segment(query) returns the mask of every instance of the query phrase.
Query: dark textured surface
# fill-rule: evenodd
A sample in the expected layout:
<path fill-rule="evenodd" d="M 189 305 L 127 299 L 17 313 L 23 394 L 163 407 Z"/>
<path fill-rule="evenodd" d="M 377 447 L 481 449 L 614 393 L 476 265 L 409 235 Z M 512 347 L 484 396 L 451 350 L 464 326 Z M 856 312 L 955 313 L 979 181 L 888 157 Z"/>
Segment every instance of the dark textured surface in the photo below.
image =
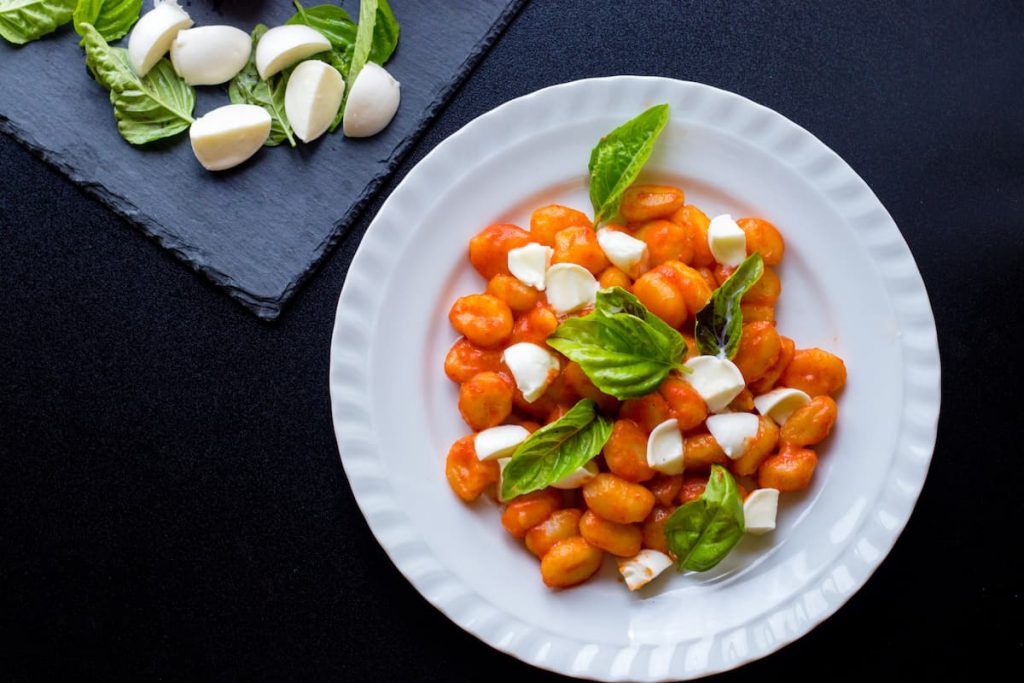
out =
<path fill-rule="evenodd" d="M 186 133 L 142 148 L 133 148 L 118 135 L 107 93 L 87 75 L 77 37 L 68 25 L 45 39 L 17 48 L 0 39 L 0 129 L 12 134 L 103 202 L 263 318 L 272 320 L 359 214 L 362 207 L 511 16 L 522 0 L 396 0 L 393 4 L 402 29 L 399 47 L 386 67 L 402 84 L 402 103 L 391 125 L 372 139 L 346 139 L 340 132 L 306 145 L 261 150 L 255 158 L 231 171 L 211 175 L 195 161 Z M 295 12 L 291 0 L 183 1 L 196 25 L 229 24 L 249 30 L 257 23 L 281 24 Z M 226 86 L 197 88 L 196 117 L 229 102 Z M 357 18 L 358 1 L 341 2 Z"/>
<path fill-rule="evenodd" d="M 541 680 L 549 677 L 479 644 L 426 604 L 390 564 L 357 510 L 334 449 L 327 394 L 328 347 L 336 298 L 366 218 L 275 325 L 263 324 L 201 281 L 6 137 L 0 140 L 0 678 L 42 680 L 59 673 L 64 679 L 438 681 Z M 570 3 L 536 0 L 526 8 L 401 168 L 399 178 L 435 144 L 467 121 L 510 98 L 562 80 L 618 73 L 657 74 L 699 80 L 743 94 L 776 109 L 822 138 L 862 175 L 896 219 L 916 257 L 933 301 L 944 367 L 943 410 L 933 468 L 910 525 L 876 574 L 834 617 L 782 652 L 723 677 L 727 680 L 887 680 L 900 673 L 933 680 L 982 678 L 1006 664 L 1011 678 L 1024 653 L 1022 585 L 1020 411 L 1024 244 L 1023 9 L 1012 2 L 678 3 Z"/>

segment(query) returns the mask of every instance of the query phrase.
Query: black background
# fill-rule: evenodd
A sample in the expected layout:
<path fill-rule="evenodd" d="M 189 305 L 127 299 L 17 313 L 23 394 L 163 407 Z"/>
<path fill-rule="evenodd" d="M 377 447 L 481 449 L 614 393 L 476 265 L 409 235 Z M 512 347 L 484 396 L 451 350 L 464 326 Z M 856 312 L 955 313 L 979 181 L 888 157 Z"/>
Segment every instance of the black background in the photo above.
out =
<path fill-rule="evenodd" d="M 507 674 L 538 680 L 545 675 L 473 640 L 427 604 L 395 570 L 370 533 L 350 494 L 334 445 L 327 393 L 328 347 L 336 299 L 352 254 L 379 200 L 276 324 L 264 324 L 169 257 L 5 136 L 0 139 L 0 678 L 181 679 L 483 680 Z M 1024 10 L 1017 2 L 577 2 L 537 1 L 529 4 L 402 167 L 385 192 L 427 151 L 466 122 L 508 99 L 563 80 L 620 73 L 656 74 L 700 81 L 738 92 L 779 111 L 819 136 L 866 179 L 899 224 L 923 272 L 937 320 L 944 375 L 938 443 L 928 481 L 907 530 L 871 581 L 826 623 L 781 652 L 722 678 L 883 678 L 895 671 L 946 676 L 1020 661 L 1024 650 L 1021 590 L 1021 355 L 1024 225 Z"/>

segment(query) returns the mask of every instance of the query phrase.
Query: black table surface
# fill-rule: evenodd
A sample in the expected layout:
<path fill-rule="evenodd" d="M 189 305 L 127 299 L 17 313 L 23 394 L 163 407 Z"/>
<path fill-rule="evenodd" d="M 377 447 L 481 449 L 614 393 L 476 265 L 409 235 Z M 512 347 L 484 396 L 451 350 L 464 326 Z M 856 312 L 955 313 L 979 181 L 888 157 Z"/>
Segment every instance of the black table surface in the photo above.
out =
<path fill-rule="evenodd" d="M 354 501 L 335 450 L 327 389 L 328 347 L 337 296 L 358 241 L 381 198 L 277 323 L 264 324 L 190 272 L 6 137 L 0 136 L 0 679 L 309 679 L 396 681 L 542 679 L 549 676 L 484 646 L 430 607 L 397 572 L 371 535 Z M 700 81 L 740 93 L 783 113 L 815 134 L 859 171 L 894 217 L 918 261 L 935 310 L 944 372 L 939 438 L 925 490 L 901 539 L 870 581 L 839 612 L 794 645 L 722 678 L 854 679 L 904 672 L 945 675 L 994 669 L 1024 656 L 1021 460 L 1021 334 L 1024 330 L 1024 7 L 1018 2 L 568 2 L 536 0 L 527 6 L 384 190 L 385 194 L 434 145 L 478 115 L 513 97 L 557 82 L 618 73 L 655 74 Z"/>

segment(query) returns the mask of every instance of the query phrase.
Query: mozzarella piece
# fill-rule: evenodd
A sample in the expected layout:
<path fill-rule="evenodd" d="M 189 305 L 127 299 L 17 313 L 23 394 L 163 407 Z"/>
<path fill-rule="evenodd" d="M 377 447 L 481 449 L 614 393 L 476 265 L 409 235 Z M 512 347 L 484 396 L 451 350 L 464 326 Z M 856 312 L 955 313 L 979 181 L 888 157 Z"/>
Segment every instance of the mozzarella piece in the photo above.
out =
<path fill-rule="evenodd" d="M 136 24 L 129 38 L 127 52 L 129 64 L 138 76 L 145 76 L 152 68 L 169 50 L 179 31 L 193 25 L 193 19 L 173 0 L 169 0 L 155 5 L 153 9 L 143 15 Z"/>
<path fill-rule="evenodd" d="M 296 135 L 305 142 L 310 142 L 318 138 L 326 132 L 334 120 L 341 106 L 345 88 L 345 83 L 340 73 L 333 67 L 321 61 L 311 60 L 299 64 L 292 72 L 288 80 L 285 96 L 285 112 Z"/>
<path fill-rule="evenodd" d="M 550 262 L 554 252 L 553 248 L 535 243 L 530 243 L 525 246 L 509 250 L 507 257 L 507 265 L 511 274 L 521 282 L 540 291 L 545 291 L 547 270 L 550 266 Z"/>
<path fill-rule="evenodd" d="M 743 503 L 745 525 L 746 531 L 759 536 L 775 529 L 779 494 L 779 490 L 768 488 L 753 490 Z"/>
<path fill-rule="evenodd" d="M 598 243 L 608 259 L 613 265 L 627 273 L 632 278 L 638 277 L 648 257 L 648 248 L 645 242 L 635 238 L 622 231 L 603 228 L 597 232 Z"/>
<path fill-rule="evenodd" d="M 655 427 L 651 432 L 648 438 L 646 457 L 647 463 L 651 468 L 664 474 L 675 475 L 683 473 L 684 464 L 683 458 L 684 450 L 684 444 L 677 420 L 673 418 L 666 420 Z"/>
<path fill-rule="evenodd" d="M 745 387 L 743 376 L 735 364 L 727 359 L 704 355 L 690 359 L 684 365 L 693 372 L 682 376 L 684 380 L 691 384 L 704 400 L 709 410 L 715 413 L 722 412 L 729 404 Z"/>
<path fill-rule="evenodd" d="M 477 457 L 482 461 L 498 459 L 511 456 L 517 447 L 530 436 L 530 432 L 525 428 L 518 425 L 502 425 L 483 430 L 474 436 L 474 446 Z"/>
<path fill-rule="evenodd" d="M 738 266 L 746 259 L 746 235 L 729 214 L 718 216 L 711 220 L 708 229 L 708 246 L 713 256 L 718 263 L 728 266 Z"/>
<path fill-rule="evenodd" d="M 261 148 L 269 136 L 271 128 L 271 118 L 268 112 L 260 106 L 245 104 L 231 104 L 216 109 L 194 121 L 190 128 L 190 138 L 194 154 L 205 169 L 212 171 L 224 170 L 238 165 L 250 158 Z"/>
<path fill-rule="evenodd" d="M 617 560 L 619 571 L 630 591 L 635 591 L 649 583 L 674 563 L 669 556 L 656 550 L 645 549 L 632 558 L 621 558 Z"/>
<path fill-rule="evenodd" d="M 541 397 L 544 392 L 560 371 L 560 364 L 558 360 L 553 354 L 536 344 L 525 342 L 521 342 L 507 347 L 503 353 L 503 360 L 511 372 L 519 389 L 528 403 L 532 403 Z"/>
<path fill-rule="evenodd" d="M 801 390 L 790 388 L 778 388 L 756 397 L 753 400 L 756 409 L 761 414 L 769 417 L 781 426 L 785 423 L 793 412 L 810 402 L 810 396 Z"/>
<path fill-rule="evenodd" d="M 391 76 L 387 70 L 375 63 L 369 62 L 360 70 L 352 84 L 345 107 L 343 122 L 343 129 L 346 137 L 368 137 L 376 134 L 388 126 L 395 115 L 400 103 L 400 83 Z"/>
<path fill-rule="evenodd" d="M 747 450 L 752 440 L 757 434 L 759 427 L 759 420 L 757 416 L 751 413 L 725 413 L 709 416 L 706 421 L 708 430 L 727 456 L 732 459 L 739 459 Z"/>
<path fill-rule="evenodd" d="M 571 489 L 580 488 L 598 474 L 599 470 L 597 466 L 593 461 L 589 462 L 570 473 L 557 482 L 551 484 L 554 488 L 563 489 Z"/>
<path fill-rule="evenodd" d="M 258 73 L 262 79 L 266 79 L 288 67 L 312 55 L 331 49 L 331 44 L 321 33 L 306 25 L 297 24 L 280 26 L 268 30 L 261 38 L 256 48 L 255 60 Z"/>
<path fill-rule="evenodd" d="M 596 294 L 599 287 L 598 283 L 590 271 L 576 264 L 566 263 L 560 263 L 550 267 L 547 272 L 547 298 L 549 303 L 555 310 L 559 314 L 569 313 L 594 304 L 596 300 Z"/>
<path fill-rule="evenodd" d="M 252 47 L 251 38 L 246 32 L 231 26 L 203 26 L 179 31 L 170 46 L 171 61 L 176 73 L 190 85 L 215 85 L 224 83 L 235 77 L 245 66 L 249 59 Z"/>

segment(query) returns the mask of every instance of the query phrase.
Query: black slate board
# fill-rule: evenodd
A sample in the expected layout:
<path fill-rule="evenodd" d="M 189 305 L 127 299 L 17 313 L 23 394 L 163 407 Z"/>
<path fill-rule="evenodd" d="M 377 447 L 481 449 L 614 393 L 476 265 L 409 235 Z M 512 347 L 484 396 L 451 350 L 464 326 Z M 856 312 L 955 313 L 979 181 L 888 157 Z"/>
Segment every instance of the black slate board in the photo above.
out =
<path fill-rule="evenodd" d="M 277 318 L 284 305 L 358 215 L 367 200 L 526 0 L 391 0 L 392 7 L 401 24 L 401 41 L 387 68 L 402 83 L 402 102 L 395 120 L 381 135 L 365 140 L 346 139 L 339 132 L 308 146 L 266 148 L 243 167 L 214 175 L 203 170 L 194 159 L 186 135 L 142 149 L 130 146 L 119 137 L 105 91 L 88 76 L 76 36 L 70 26 L 19 49 L 0 39 L 0 130 L 10 133 L 81 186 L 264 319 Z M 225 0 L 221 2 L 182 2 L 197 24 L 231 24 L 249 31 L 256 23 L 281 24 L 295 12 L 289 0 Z M 228 101 L 226 87 L 198 88 L 196 117 Z M 357 0 L 340 2 L 354 16 L 358 15 Z"/>

